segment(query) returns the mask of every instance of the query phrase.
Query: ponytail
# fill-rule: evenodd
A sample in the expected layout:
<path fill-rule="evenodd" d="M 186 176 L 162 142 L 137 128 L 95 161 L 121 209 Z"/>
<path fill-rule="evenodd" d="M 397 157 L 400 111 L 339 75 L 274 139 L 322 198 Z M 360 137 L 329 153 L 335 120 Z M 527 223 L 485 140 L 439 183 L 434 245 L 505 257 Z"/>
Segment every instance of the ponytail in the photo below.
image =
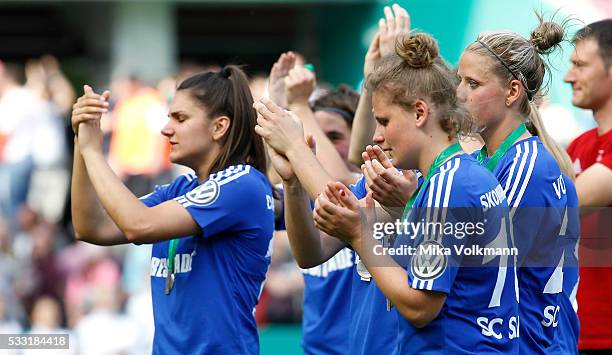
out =
<path fill-rule="evenodd" d="M 563 148 L 561 148 L 557 142 L 549 135 L 544 126 L 538 109 L 535 103 L 530 103 L 530 111 L 528 125 L 530 132 L 534 135 L 539 137 L 544 146 L 553 156 L 557 162 L 562 172 L 575 181 L 575 173 L 570 158 Z"/>
<path fill-rule="evenodd" d="M 239 164 L 248 164 L 264 173 L 267 169 L 267 162 L 263 141 L 255 132 L 257 114 L 253 106 L 253 99 L 248 84 L 248 80 L 245 74 L 239 67 L 232 65 L 227 65 L 218 72 L 208 72 L 197 74 L 184 80 L 178 87 L 177 91 L 188 90 L 197 101 L 204 107 L 211 118 L 224 115 L 230 118 L 231 122 L 229 129 L 221 141 L 221 152 L 216 158 L 209 172 L 214 173 L 225 169 L 229 166 Z"/>

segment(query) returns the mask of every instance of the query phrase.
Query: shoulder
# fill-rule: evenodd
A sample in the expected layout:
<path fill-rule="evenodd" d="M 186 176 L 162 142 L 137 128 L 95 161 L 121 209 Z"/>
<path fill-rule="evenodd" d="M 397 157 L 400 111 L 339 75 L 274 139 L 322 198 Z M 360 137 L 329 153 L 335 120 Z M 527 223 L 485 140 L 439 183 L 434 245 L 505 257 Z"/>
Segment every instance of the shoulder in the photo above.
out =
<path fill-rule="evenodd" d="M 567 149 L 568 153 L 571 154 L 582 144 L 596 139 L 597 135 L 597 128 L 593 128 L 583 133 L 573 140 L 569 145 Z"/>
<path fill-rule="evenodd" d="M 243 192 L 264 190 L 270 192 L 272 188 L 265 175 L 250 165 L 242 164 L 237 165 L 233 165 L 210 175 L 208 179 L 202 185 L 207 184 L 210 186 L 218 186 L 219 189 L 227 191 L 228 190 L 239 190 Z"/>
<path fill-rule="evenodd" d="M 528 199 L 535 205 L 540 205 L 544 200 L 540 198 L 548 193 L 553 194 L 553 183 L 560 179 L 562 180 L 560 167 L 552 155 L 543 145 L 537 137 L 532 137 L 516 143 L 504 158 L 506 164 L 505 169 L 500 179 L 508 200 L 511 207 L 517 207 Z"/>
<path fill-rule="evenodd" d="M 256 169 L 249 165 L 239 164 L 230 166 L 222 170 L 210 175 L 208 179 L 185 195 L 186 198 L 194 199 L 199 205 L 203 205 L 214 202 L 220 196 L 228 197 L 229 196 L 238 197 L 242 200 L 247 199 L 252 196 L 271 195 L 272 189 L 265 176 Z"/>
<path fill-rule="evenodd" d="M 454 157 L 442 165 L 437 173 L 432 176 L 426 189 L 423 196 L 426 200 L 428 205 L 437 206 L 458 206 L 467 207 L 479 204 L 479 195 L 495 188 L 498 184 L 497 180 L 488 170 L 483 167 L 469 154 L 462 154 Z"/>

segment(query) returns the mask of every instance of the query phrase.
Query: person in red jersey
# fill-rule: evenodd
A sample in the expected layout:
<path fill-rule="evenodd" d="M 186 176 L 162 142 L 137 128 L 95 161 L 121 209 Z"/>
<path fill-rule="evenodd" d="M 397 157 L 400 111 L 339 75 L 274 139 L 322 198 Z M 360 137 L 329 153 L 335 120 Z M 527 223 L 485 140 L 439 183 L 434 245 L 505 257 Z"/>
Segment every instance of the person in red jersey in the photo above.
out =
<path fill-rule="evenodd" d="M 573 162 L 577 178 L 575 183 L 581 208 L 590 207 L 612 207 L 612 18 L 590 24 L 578 31 L 574 37 L 575 49 L 571 57 L 572 66 L 563 80 L 571 85 L 573 90 L 572 103 L 578 107 L 592 110 L 597 127 L 584 133 L 572 142 L 567 150 Z M 599 209 L 595 211 L 583 211 L 581 226 L 582 231 L 579 251 L 580 261 L 580 285 L 578 289 L 578 309 L 581 325 L 579 348 L 586 353 L 609 353 L 612 348 L 612 308 L 609 304 L 612 294 L 612 290 L 609 286 L 612 282 L 612 238 L 610 234 L 610 209 Z"/>

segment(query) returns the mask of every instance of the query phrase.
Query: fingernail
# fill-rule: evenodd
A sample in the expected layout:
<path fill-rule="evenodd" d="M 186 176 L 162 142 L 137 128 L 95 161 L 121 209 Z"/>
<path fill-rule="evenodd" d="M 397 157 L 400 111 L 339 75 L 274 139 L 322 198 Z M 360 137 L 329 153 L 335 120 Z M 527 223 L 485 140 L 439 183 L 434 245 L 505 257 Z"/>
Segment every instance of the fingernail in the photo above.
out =
<path fill-rule="evenodd" d="M 344 190 L 340 190 L 340 195 L 341 197 L 345 197 L 346 194 L 345 194 Z"/>

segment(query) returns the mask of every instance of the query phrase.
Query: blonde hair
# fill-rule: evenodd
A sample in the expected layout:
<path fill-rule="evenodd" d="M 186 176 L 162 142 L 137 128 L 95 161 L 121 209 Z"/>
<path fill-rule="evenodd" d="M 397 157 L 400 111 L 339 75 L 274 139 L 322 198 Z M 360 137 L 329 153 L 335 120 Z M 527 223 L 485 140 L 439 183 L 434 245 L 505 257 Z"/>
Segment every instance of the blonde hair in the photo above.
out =
<path fill-rule="evenodd" d="M 397 38 L 395 53 L 384 57 L 376 68 L 368 77 L 366 81 L 366 88 L 371 92 L 382 90 L 391 95 L 391 102 L 410 110 L 418 99 L 424 100 L 436 109 L 439 122 L 442 129 L 452 138 L 473 134 L 476 128 L 475 121 L 464 107 L 457 102 L 456 92 L 457 80 L 456 75 L 439 55 L 438 43 L 430 36 L 423 33 L 418 33 Z"/>
<path fill-rule="evenodd" d="M 559 165 L 561 170 L 574 181 L 575 175 L 571 161 L 565 150 L 558 145 L 545 129 L 538 108 L 537 104 L 547 92 L 547 85 L 544 81 L 544 77 L 550 74 L 548 66 L 541 56 L 551 53 L 555 48 L 559 47 L 565 36 L 564 26 L 551 21 L 546 22 L 538 15 L 540 23 L 532 32 L 529 40 L 516 33 L 507 31 L 484 33 L 478 36 L 477 41 L 469 45 L 465 50 L 491 58 L 491 71 L 504 83 L 510 83 L 513 79 L 519 80 L 524 89 L 525 93 L 520 99 L 519 110 L 523 116 L 527 118 L 529 131 L 539 137 L 545 147 L 553 156 Z"/>

